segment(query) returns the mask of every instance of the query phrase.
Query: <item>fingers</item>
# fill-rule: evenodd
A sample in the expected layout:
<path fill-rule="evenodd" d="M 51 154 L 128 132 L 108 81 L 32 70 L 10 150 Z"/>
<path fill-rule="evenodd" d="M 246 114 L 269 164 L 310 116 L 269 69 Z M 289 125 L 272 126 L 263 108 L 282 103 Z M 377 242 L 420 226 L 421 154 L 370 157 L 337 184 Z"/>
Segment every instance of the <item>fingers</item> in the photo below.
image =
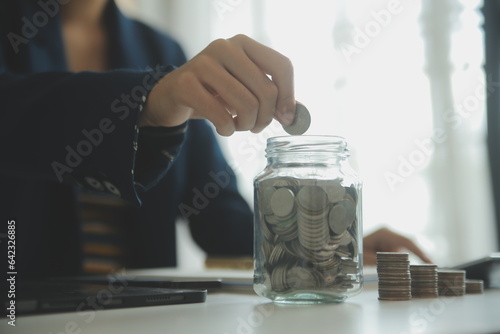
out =
<path fill-rule="evenodd" d="M 432 262 L 425 254 L 414 242 L 407 238 L 403 237 L 401 240 L 401 245 L 402 247 L 407 249 L 416 255 L 422 260 L 426 263 L 432 263 Z"/>
<path fill-rule="evenodd" d="M 275 69 L 277 62 L 286 58 L 277 52 L 245 36 L 239 35 L 227 40 L 215 40 L 203 52 L 217 60 L 225 70 L 245 87 L 255 98 L 258 104 L 249 111 L 247 106 L 237 108 L 235 102 L 225 101 L 234 108 L 237 115 L 235 119 L 237 130 L 250 130 L 254 132 L 259 132 L 271 122 L 275 114 L 280 115 L 279 110 L 283 110 L 283 100 L 292 102 L 290 107 L 294 115 L 293 74 L 293 70 L 291 66 L 285 70 L 279 71 Z M 293 115 L 282 121 L 292 123 Z M 218 95 L 224 95 L 224 91 L 218 90 Z M 230 92 L 226 91 L 225 100 Z M 215 87 L 216 83 L 208 84 Z M 288 100 L 282 96 L 289 96 Z"/>
<path fill-rule="evenodd" d="M 228 136 L 235 132 L 235 127 L 231 115 L 223 101 L 219 99 L 209 87 L 205 86 L 196 71 L 191 64 L 185 66 L 178 69 L 165 76 L 157 85 L 162 87 L 159 89 L 154 88 L 148 98 L 147 112 L 156 115 L 156 122 L 155 126 L 173 126 L 181 124 L 190 118 L 205 118 L 212 122 L 220 135 Z"/>
<path fill-rule="evenodd" d="M 433 263 L 433 261 L 410 239 L 392 231 L 386 228 L 381 228 L 364 238 L 364 258 L 370 261 L 371 265 L 376 263 L 376 252 L 396 252 L 405 249 L 413 253 L 426 263 Z"/>
<path fill-rule="evenodd" d="M 197 76 L 192 74 L 190 71 L 181 75 L 179 79 L 179 85 L 190 93 L 186 96 L 180 95 L 180 100 L 196 111 L 195 118 L 201 116 L 207 119 L 213 123 L 218 133 L 223 136 L 229 136 L 234 133 L 235 129 L 234 123 L 231 114 L 217 96 L 211 93 L 208 88 L 204 86 Z"/>
<path fill-rule="evenodd" d="M 393 248 L 401 249 L 404 248 L 418 256 L 422 260 L 427 263 L 433 263 L 418 246 L 410 239 L 394 232 L 386 228 L 381 230 L 387 240 L 385 242 L 391 243 Z"/>
<path fill-rule="evenodd" d="M 230 105 L 235 106 L 237 117 L 235 120 L 238 121 L 237 130 L 251 130 L 254 132 L 259 132 L 271 122 L 275 111 L 278 97 L 278 87 L 254 61 L 248 57 L 240 45 L 233 43 L 229 40 L 219 40 L 212 43 L 211 48 L 217 49 L 208 51 L 215 53 L 215 58 L 219 55 L 224 55 L 222 63 L 227 72 L 232 76 L 255 97 L 254 104 L 243 105 L 239 109 L 234 103 L 227 101 Z M 255 115 L 247 115 L 248 112 L 252 113 L 255 112 Z M 253 119 L 253 123 L 248 122 Z"/>
<path fill-rule="evenodd" d="M 245 131 L 260 132 L 275 118 L 285 125 L 292 123 L 295 112 L 295 104 L 293 88 L 293 69 L 289 60 L 277 52 L 245 36 L 240 35 L 227 40 L 218 40 L 213 42 L 190 61 L 167 75 L 153 89 L 148 99 L 146 111 L 149 120 L 157 126 L 170 126 L 178 124 L 190 118 L 206 118 L 214 124 L 218 133 L 225 136 L 231 135 L 235 131 Z"/>
<path fill-rule="evenodd" d="M 202 84 L 207 87 L 214 97 L 216 97 L 234 117 L 230 120 L 233 124 L 236 131 L 251 130 L 255 128 L 259 111 L 259 101 L 256 96 L 243 85 L 241 81 L 236 78 L 226 71 L 219 63 L 208 57 L 201 56 L 207 58 L 203 60 L 203 71 L 200 71 L 200 79 Z M 210 110 L 205 110 L 206 117 L 211 120 Z"/>
<path fill-rule="evenodd" d="M 276 51 L 257 42 L 243 35 L 237 35 L 231 39 L 242 47 L 243 50 L 254 63 L 265 73 L 271 75 L 273 83 L 277 86 L 278 92 L 275 116 L 284 125 L 290 125 L 293 121 L 295 110 L 295 101 L 293 81 L 293 67 L 290 60 Z"/>

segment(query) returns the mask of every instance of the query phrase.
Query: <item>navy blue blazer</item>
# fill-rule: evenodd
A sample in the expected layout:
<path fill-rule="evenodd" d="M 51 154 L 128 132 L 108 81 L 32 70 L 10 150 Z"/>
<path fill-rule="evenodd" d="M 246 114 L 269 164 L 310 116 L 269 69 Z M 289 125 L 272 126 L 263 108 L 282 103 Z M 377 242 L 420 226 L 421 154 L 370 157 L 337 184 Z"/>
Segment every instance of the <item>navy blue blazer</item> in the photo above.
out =
<path fill-rule="evenodd" d="M 129 246 L 134 256 L 127 262 L 130 267 L 149 267 L 172 266 L 176 264 L 175 220 L 182 214 L 188 219 L 194 239 L 210 254 L 250 255 L 252 251 L 253 217 L 251 210 L 238 192 L 234 175 L 223 156 L 211 127 L 204 121 L 190 121 L 176 128 L 149 128 L 139 131 L 137 125 L 143 102 L 155 82 L 186 60 L 181 48 L 174 40 L 122 15 L 111 0 L 104 15 L 109 41 L 109 71 L 104 73 L 83 72 L 73 73 L 68 71 L 62 39 L 58 7 L 33 0 L 7 0 L 0 3 L 0 158 L 1 247 L 6 255 L 7 220 L 16 220 L 16 268 L 20 277 L 32 277 L 79 274 L 81 270 L 81 240 L 76 192 L 83 187 L 122 198 L 133 204 L 137 222 L 133 229 L 134 241 Z"/>

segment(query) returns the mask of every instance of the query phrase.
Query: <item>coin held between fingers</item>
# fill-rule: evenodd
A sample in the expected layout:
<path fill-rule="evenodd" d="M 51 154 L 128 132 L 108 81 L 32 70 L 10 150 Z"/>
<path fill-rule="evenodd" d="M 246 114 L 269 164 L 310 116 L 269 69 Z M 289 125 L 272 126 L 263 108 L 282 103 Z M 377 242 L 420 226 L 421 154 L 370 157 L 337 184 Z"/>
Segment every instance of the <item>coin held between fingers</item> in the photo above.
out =
<path fill-rule="evenodd" d="M 311 121 L 311 117 L 309 112 L 307 108 L 303 105 L 299 103 L 296 103 L 295 117 L 293 123 L 287 126 L 283 126 L 284 130 L 291 135 L 301 135 L 305 133 L 308 129 L 310 125 Z"/>

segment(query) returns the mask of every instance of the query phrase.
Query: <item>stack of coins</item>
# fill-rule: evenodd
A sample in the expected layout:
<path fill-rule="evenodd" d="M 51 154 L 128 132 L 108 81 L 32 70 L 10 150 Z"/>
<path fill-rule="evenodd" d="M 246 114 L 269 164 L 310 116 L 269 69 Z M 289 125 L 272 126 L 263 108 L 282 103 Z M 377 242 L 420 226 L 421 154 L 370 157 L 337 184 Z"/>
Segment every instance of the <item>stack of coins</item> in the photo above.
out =
<path fill-rule="evenodd" d="M 483 280 L 478 280 L 466 279 L 466 270 L 439 269 L 436 264 L 430 264 L 410 265 L 409 257 L 409 253 L 381 252 L 377 252 L 377 269 L 379 284 L 379 300 L 408 300 L 411 298 L 435 298 L 439 296 L 463 296 L 465 293 L 470 294 L 479 294 L 484 292 L 484 284 Z"/>
<path fill-rule="evenodd" d="M 302 187 L 298 193 L 298 204 L 299 208 L 297 218 L 299 243 L 306 248 L 313 251 L 319 251 L 327 246 L 330 238 L 329 228 L 326 215 L 328 214 L 328 198 L 326 193 L 321 187 L 314 185 L 307 185 Z"/>
<path fill-rule="evenodd" d="M 466 285 L 466 294 L 480 294 L 484 292 L 484 282 L 483 280 L 473 279 L 466 279 L 465 283 Z"/>
<path fill-rule="evenodd" d="M 456 270 L 438 269 L 438 288 L 440 296 L 463 296 L 465 293 L 465 278 L 466 274 L 465 270 Z"/>
<path fill-rule="evenodd" d="M 409 253 L 383 252 L 377 252 L 377 262 L 378 284 L 379 300 L 407 300 L 411 299 L 411 283 Z"/>
<path fill-rule="evenodd" d="M 433 264 L 423 264 L 419 265 L 410 265 L 411 283 L 411 290 L 412 298 L 433 298 L 438 297 L 438 282 L 437 265 Z"/>
<path fill-rule="evenodd" d="M 293 290 L 313 290 L 319 288 L 326 288 L 341 292 L 346 291 L 361 283 L 361 270 L 359 262 L 359 245 L 357 219 L 358 194 L 355 188 L 342 185 L 342 180 L 317 180 L 286 177 L 277 177 L 264 180 L 257 185 L 256 190 L 257 215 L 264 240 L 261 243 L 260 254 L 266 276 L 273 290 L 281 293 Z"/>

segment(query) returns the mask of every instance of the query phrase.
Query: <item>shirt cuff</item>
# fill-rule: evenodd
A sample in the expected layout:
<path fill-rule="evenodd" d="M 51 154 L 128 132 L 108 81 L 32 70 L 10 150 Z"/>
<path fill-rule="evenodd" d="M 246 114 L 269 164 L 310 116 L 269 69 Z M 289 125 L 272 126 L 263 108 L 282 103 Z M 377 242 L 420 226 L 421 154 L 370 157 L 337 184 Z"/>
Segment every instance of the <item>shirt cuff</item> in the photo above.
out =
<path fill-rule="evenodd" d="M 184 141 L 188 127 L 188 123 L 186 122 L 178 126 L 172 127 L 141 127 L 139 130 L 138 143 L 134 171 L 136 189 L 139 191 L 146 191 L 154 186 L 164 177 L 180 150 Z"/>

